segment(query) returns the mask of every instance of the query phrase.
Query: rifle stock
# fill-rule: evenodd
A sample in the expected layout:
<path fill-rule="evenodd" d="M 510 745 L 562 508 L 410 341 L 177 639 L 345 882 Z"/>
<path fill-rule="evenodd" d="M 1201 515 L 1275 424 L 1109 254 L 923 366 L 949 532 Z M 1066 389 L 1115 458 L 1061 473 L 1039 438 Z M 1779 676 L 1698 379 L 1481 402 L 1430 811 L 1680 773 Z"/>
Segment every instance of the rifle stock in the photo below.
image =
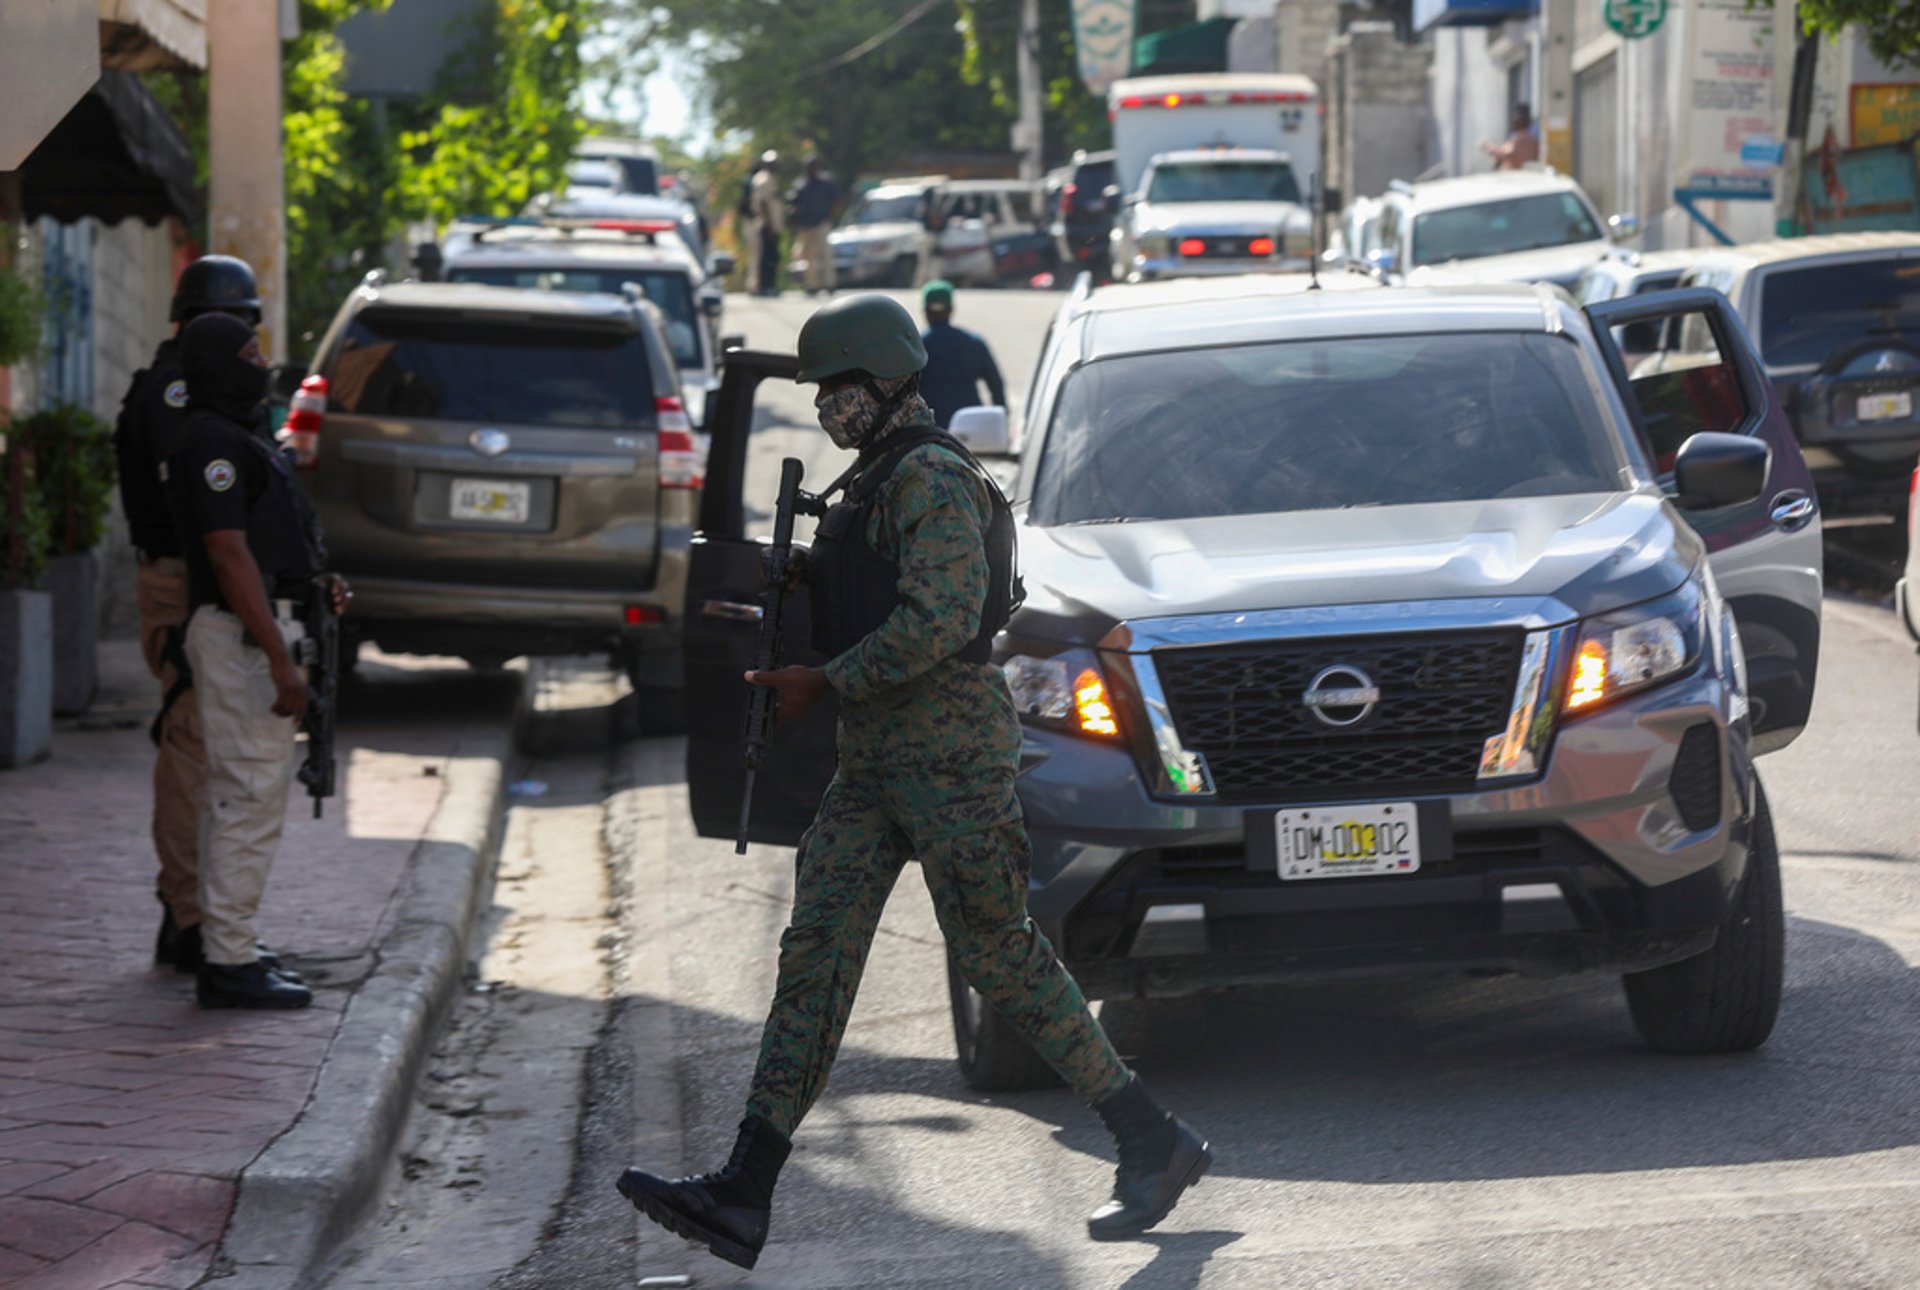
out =
<path fill-rule="evenodd" d="M 331 589 L 323 579 L 316 579 L 305 614 L 307 637 L 301 652 L 308 671 L 308 705 L 301 729 L 307 734 L 306 755 L 296 774 L 313 800 L 313 817 L 322 818 L 324 800 L 336 792 L 336 768 L 334 742 L 339 682 L 339 642 L 338 619 L 333 607 Z"/>
<path fill-rule="evenodd" d="M 783 459 L 773 537 L 763 568 L 763 584 L 760 594 L 760 630 L 752 661 L 753 671 L 770 671 L 780 666 L 783 607 L 791 565 L 793 521 L 800 502 L 804 464 L 796 458 Z M 750 685 L 746 715 L 743 756 L 745 777 L 739 823 L 736 838 L 736 854 L 746 853 L 756 772 L 772 740 L 777 714 L 777 692 L 770 687 Z"/>

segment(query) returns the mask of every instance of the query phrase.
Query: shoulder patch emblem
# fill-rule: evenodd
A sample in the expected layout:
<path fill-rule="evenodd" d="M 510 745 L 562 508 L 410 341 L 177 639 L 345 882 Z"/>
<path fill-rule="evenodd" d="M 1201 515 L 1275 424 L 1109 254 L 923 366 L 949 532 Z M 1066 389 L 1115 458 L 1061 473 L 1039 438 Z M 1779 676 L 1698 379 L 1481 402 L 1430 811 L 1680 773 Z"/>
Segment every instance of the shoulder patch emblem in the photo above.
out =
<path fill-rule="evenodd" d="M 209 488 L 216 492 L 225 492 L 233 486 L 238 475 L 233 464 L 225 459 L 217 459 L 205 466 L 204 477 Z"/>
<path fill-rule="evenodd" d="M 186 405 L 188 394 L 186 382 L 182 379 L 176 379 L 169 383 L 164 392 L 164 401 L 170 407 L 178 409 Z"/>

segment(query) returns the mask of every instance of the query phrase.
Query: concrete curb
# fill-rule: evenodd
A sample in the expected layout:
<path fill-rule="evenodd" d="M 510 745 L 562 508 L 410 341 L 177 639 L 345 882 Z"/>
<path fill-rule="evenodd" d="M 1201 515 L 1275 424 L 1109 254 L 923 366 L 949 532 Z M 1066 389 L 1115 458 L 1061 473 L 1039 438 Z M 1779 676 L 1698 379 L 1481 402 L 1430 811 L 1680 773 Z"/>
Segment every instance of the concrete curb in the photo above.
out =
<path fill-rule="evenodd" d="M 281 1290 L 308 1284 L 377 1202 L 383 1176 L 407 1117 L 419 1074 L 462 979 L 471 929 L 487 898 L 500 840 L 506 770 L 513 753 L 511 723 L 467 740 L 445 770 L 446 788 L 429 828 L 409 859 L 407 887 L 395 924 L 378 948 L 376 967 L 350 1001 L 301 1117 L 241 1175 L 236 1205 L 214 1266 L 218 1285 L 236 1290 Z"/>

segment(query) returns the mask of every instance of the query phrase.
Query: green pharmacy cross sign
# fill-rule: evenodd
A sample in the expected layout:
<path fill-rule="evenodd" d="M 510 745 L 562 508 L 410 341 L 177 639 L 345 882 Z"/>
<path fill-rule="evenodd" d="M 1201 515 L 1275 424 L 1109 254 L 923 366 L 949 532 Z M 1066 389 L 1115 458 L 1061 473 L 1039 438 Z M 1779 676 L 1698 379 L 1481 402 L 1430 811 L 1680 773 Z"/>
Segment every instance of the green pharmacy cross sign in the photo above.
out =
<path fill-rule="evenodd" d="M 1625 38 L 1641 38 L 1653 34 L 1661 25 L 1667 13 L 1667 0 L 1603 0 L 1603 10 L 1606 23 L 1611 30 Z"/>

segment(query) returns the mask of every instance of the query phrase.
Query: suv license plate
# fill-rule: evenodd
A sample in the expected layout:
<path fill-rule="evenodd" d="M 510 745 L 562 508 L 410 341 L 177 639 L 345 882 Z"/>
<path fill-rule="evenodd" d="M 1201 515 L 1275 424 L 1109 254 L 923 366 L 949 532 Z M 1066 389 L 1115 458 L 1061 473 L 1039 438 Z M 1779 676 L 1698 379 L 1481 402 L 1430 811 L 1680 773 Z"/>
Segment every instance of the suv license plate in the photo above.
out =
<path fill-rule="evenodd" d="M 1857 401 L 1857 418 L 1863 422 L 1912 419 L 1913 411 L 1913 397 L 1910 391 L 1893 392 L 1860 396 Z"/>
<path fill-rule="evenodd" d="M 1275 817 L 1279 877 L 1286 880 L 1410 873 L 1420 869 L 1419 817 L 1413 802 L 1285 809 Z"/>
<path fill-rule="evenodd" d="M 529 520 L 531 508 L 531 483 L 525 482 L 456 478 L 451 481 L 449 515 L 454 520 L 473 520 L 511 524 L 524 524 Z"/>

